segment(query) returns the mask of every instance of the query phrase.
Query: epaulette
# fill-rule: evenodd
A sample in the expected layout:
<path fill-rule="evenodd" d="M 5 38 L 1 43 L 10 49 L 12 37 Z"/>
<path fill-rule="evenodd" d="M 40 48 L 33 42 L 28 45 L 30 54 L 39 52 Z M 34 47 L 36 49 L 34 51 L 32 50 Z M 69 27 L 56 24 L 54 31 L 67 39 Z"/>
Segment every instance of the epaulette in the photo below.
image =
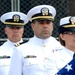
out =
<path fill-rule="evenodd" d="M 25 40 L 27 41 L 24 41 L 20 43 L 16 43 L 15 46 L 17 47 L 29 41 L 30 40 Z"/>

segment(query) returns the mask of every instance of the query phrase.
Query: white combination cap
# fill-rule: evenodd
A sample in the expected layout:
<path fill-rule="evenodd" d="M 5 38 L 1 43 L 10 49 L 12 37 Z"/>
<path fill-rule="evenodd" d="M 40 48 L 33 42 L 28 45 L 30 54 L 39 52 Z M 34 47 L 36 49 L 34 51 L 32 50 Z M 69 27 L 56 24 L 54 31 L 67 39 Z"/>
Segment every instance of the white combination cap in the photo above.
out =
<path fill-rule="evenodd" d="M 75 27 L 75 16 L 67 16 L 69 17 L 65 17 L 60 20 L 60 26 L 67 27 Z"/>
<path fill-rule="evenodd" d="M 10 25 L 16 25 L 16 26 L 20 25 L 24 25 L 29 22 L 28 21 L 27 15 L 21 12 L 15 12 L 17 11 L 13 12 L 8 12 L 2 15 L 0 19 L 2 23 Z"/>
<path fill-rule="evenodd" d="M 47 19 L 54 20 L 54 18 L 56 15 L 56 10 L 53 6 L 47 5 L 40 5 L 36 6 L 29 10 L 27 14 L 29 20 L 31 21 L 37 19 Z"/>
<path fill-rule="evenodd" d="M 70 31 L 75 32 L 75 16 L 69 16 L 67 17 L 61 18 L 60 20 L 59 33 L 62 33 L 66 31 Z"/>

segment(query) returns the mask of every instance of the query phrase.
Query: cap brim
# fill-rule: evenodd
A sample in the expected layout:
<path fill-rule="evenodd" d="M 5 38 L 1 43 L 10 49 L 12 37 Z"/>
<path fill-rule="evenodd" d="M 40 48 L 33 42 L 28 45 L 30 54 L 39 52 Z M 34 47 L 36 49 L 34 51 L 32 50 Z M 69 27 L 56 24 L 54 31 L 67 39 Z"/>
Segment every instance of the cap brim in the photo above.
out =
<path fill-rule="evenodd" d="M 53 19 L 45 18 L 41 18 L 39 19 L 34 19 L 37 20 L 48 20 L 53 21 Z"/>
<path fill-rule="evenodd" d="M 63 28 L 65 27 L 59 27 L 58 31 L 60 32 L 58 33 L 65 33 L 63 32 L 68 31 L 75 32 L 75 27 Z"/>
<path fill-rule="evenodd" d="M 25 26 L 21 25 L 5 25 L 8 27 L 17 27 L 21 28 Z"/>
<path fill-rule="evenodd" d="M 41 20 L 49 20 L 53 21 L 52 17 L 51 19 L 49 18 L 41 18 Z"/>
<path fill-rule="evenodd" d="M 75 32 L 75 27 L 70 27 L 72 28 L 67 28 L 68 32 L 69 31 Z"/>
<path fill-rule="evenodd" d="M 43 19 L 48 19 L 53 20 L 55 19 L 51 16 L 40 16 L 32 18 L 32 20 Z"/>

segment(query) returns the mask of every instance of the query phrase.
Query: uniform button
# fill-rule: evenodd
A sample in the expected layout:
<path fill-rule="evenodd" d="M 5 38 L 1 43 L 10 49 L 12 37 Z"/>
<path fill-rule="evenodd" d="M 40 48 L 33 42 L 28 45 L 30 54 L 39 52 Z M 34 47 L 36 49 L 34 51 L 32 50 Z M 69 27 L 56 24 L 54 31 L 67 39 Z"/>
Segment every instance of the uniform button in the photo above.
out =
<path fill-rule="evenodd" d="M 47 59 L 47 57 L 44 58 Z"/>
<path fill-rule="evenodd" d="M 45 43 L 44 45 L 43 43 L 43 47 L 46 47 Z"/>
<path fill-rule="evenodd" d="M 31 64 L 30 62 L 29 64 Z"/>

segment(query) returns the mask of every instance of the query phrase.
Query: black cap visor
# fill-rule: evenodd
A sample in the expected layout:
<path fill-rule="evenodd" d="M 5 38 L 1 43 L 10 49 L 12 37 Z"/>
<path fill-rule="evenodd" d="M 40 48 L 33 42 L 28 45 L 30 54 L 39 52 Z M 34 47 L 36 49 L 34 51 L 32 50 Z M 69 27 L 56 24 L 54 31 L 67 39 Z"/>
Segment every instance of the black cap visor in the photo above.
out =
<path fill-rule="evenodd" d="M 25 27 L 22 25 L 6 25 L 6 27 L 8 27 L 12 29 L 16 28 L 19 29 Z"/>
<path fill-rule="evenodd" d="M 59 34 L 62 33 L 66 32 L 67 31 L 71 32 L 75 32 L 75 27 L 73 27 L 65 28 L 60 26 L 58 30 Z"/>

